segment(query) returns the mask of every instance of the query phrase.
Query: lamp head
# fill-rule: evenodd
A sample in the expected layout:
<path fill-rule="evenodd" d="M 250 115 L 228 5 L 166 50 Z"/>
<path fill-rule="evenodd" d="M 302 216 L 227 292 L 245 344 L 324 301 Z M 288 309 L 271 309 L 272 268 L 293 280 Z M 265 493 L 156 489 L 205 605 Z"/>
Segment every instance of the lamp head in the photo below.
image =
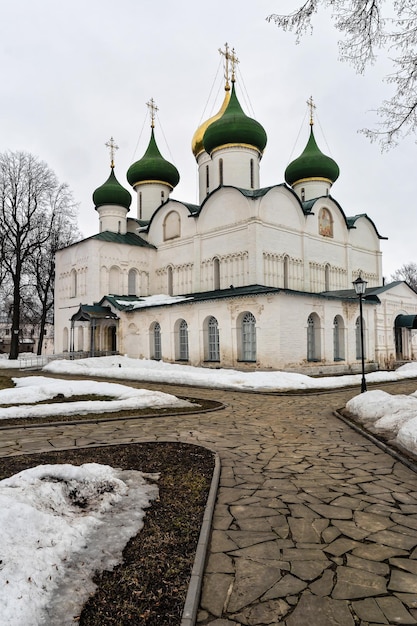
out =
<path fill-rule="evenodd" d="M 366 290 L 367 282 L 368 281 L 363 280 L 360 274 L 357 279 L 352 283 L 354 288 L 357 295 L 364 295 Z"/>

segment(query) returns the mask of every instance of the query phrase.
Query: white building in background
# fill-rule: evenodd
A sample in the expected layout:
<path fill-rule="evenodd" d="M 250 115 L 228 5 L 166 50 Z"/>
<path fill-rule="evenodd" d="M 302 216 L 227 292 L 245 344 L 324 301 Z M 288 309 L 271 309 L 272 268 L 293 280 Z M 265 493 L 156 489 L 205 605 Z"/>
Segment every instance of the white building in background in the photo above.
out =
<path fill-rule="evenodd" d="M 363 311 L 366 366 L 387 368 L 396 362 L 414 358 L 412 336 L 417 324 L 417 294 L 403 281 L 383 286 L 380 235 L 372 219 L 365 214 L 348 215 L 329 192 L 339 175 L 339 166 L 316 145 L 312 115 L 310 121 L 310 133 L 304 152 L 285 169 L 285 181 L 266 188 L 260 187 L 261 158 L 268 138 L 262 126 L 242 112 L 233 76 L 231 87 L 226 79 L 224 102 L 218 114 L 206 121 L 194 134 L 192 148 L 197 162 L 200 198 L 197 206 L 170 197 L 180 178 L 177 169 L 162 157 L 155 140 L 153 104 L 150 143 L 143 157 L 129 168 L 126 176 L 136 195 L 136 216 L 128 217 L 132 196 L 115 178 L 113 154 L 109 179 L 92 194 L 99 221 L 99 233 L 56 253 L 55 351 L 83 351 L 99 355 L 113 350 L 132 357 L 160 359 L 198 366 L 255 369 L 282 369 L 316 373 L 351 371 L 360 367 L 359 304 L 351 283 L 360 275 L 368 282 Z"/>
<path fill-rule="evenodd" d="M 23 322 L 20 327 L 19 334 L 19 354 L 26 353 L 30 353 L 37 354 L 39 339 L 40 328 L 38 324 Z M 10 350 L 12 333 L 12 323 L 11 316 L 6 314 L 0 314 L 0 354 L 9 354 Z M 54 353 L 54 324 L 50 321 L 46 323 L 43 333 L 42 350 L 42 355 L 50 355 Z"/>

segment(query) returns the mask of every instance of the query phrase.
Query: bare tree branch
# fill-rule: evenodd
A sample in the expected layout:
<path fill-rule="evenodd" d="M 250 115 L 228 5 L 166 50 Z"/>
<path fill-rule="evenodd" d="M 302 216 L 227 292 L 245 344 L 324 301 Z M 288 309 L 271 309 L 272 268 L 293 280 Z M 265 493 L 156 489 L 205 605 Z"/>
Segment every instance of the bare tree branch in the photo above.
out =
<path fill-rule="evenodd" d="M 385 49 L 392 57 L 393 72 L 386 76 L 385 81 L 395 89 L 391 98 L 383 101 L 376 111 L 379 121 L 375 128 L 360 130 L 373 141 L 377 140 L 383 149 L 395 146 L 404 136 L 417 133 L 417 5 L 414 0 L 396 0 L 388 5 L 382 0 L 307 0 L 301 7 L 286 15 L 273 14 L 267 17 L 267 21 L 273 22 L 282 30 L 295 32 L 297 44 L 303 34 L 313 29 L 312 19 L 320 8 L 330 10 L 335 27 L 341 34 L 339 46 L 341 60 L 349 62 L 359 73 L 363 73 L 367 67 L 375 62 L 377 50 Z M 382 9 L 386 11 L 385 17 Z"/>
<path fill-rule="evenodd" d="M 12 318 L 10 358 L 17 359 L 19 349 L 19 329 L 23 317 L 35 319 L 37 315 L 40 322 L 51 305 L 52 295 L 50 286 L 53 281 L 53 261 L 57 243 L 63 236 L 63 246 L 67 241 L 68 229 L 65 225 L 69 224 L 72 235 L 76 237 L 78 233 L 75 223 L 75 205 L 67 186 L 59 184 L 55 174 L 46 164 L 30 154 L 23 152 L 7 152 L 0 155 L 0 251 L 1 277 L 12 285 Z M 41 279 L 33 281 L 34 271 L 39 265 L 45 268 Z M 47 284 L 46 294 L 42 292 Z"/>
<path fill-rule="evenodd" d="M 407 282 L 413 289 L 417 291 L 417 263 L 413 262 L 408 263 L 404 264 L 391 275 L 392 280 L 401 280 Z"/>

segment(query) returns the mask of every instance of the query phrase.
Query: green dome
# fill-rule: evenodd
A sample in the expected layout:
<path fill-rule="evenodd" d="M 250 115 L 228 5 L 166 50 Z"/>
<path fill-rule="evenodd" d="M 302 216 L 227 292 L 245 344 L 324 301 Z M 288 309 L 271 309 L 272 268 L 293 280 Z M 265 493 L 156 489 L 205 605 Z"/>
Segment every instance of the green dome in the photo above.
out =
<path fill-rule="evenodd" d="M 210 154 L 217 148 L 230 144 L 245 144 L 256 148 L 262 153 L 267 143 L 267 137 L 264 128 L 255 120 L 245 115 L 237 98 L 234 83 L 229 103 L 223 115 L 218 119 L 209 125 L 204 135 L 203 141 L 205 150 Z"/>
<path fill-rule="evenodd" d="M 105 205 L 114 205 L 121 206 L 127 209 L 129 209 L 132 199 L 129 191 L 122 186 L 117 180 L 115 176 L 113 167 L 112 166 L 110 175 L 106 182 L 95 190 L 92 196 L 95 208 Z"/>
<path fill-rule="evenodd" d="M 147 149 L 143 157 L 130 166 L 127 173 L 127 179 L 130 185 L 133 187 L 142 182 L 149 181 L 157 181 L 165 183 L 169 185 L 173 188 L 178 184 L 180 177 L 177 168 L 172 164 L 162 157 L 155 140 L 153 127 L 152 129 L 150 141 Z"/>
<path fill-rule="evenodd" d="M 306 179 L 323 178 L 329 180 L 332 184 L 336 181 L 339 175 L 339 168 L 336 162 L 331 158 L 322 153 L 318 147 L 313 132 L 313 126 L 311 126 L 310 135 L 307 145 L 301 155 L 287 166 L 285 173 L 285 179 L 288 184 L 292 186 L 299 181 Z"/>

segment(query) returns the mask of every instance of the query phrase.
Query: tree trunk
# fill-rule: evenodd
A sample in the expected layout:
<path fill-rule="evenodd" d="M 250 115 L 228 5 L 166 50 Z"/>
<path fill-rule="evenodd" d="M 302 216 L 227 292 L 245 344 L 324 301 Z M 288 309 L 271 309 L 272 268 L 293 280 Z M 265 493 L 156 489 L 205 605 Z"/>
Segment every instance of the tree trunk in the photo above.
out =
<path fill-rule="evenodd" d="M 13 308 L 12 317 L 11 340 L 9 359 L 14 360 L 18 358 L 19 350 L 20 313 L 20 306 L 21 302 L 20 293 L 20 279 L 21 275 L 20 260 L 16 265 L 16 270 L 13 279 L 14 284 L 13 287 Z"/>
<path fill-rule="evenodd" d="M 42 303 L 42 312 L 40 321 L 39 326 L 38 345 L 37 350 L 37 354 L 39 357 L 42 353 L 43 344 L 45 327 L 46 325 L 46 319 L 47 311 L 46 307 L 44 303 Z"/>

